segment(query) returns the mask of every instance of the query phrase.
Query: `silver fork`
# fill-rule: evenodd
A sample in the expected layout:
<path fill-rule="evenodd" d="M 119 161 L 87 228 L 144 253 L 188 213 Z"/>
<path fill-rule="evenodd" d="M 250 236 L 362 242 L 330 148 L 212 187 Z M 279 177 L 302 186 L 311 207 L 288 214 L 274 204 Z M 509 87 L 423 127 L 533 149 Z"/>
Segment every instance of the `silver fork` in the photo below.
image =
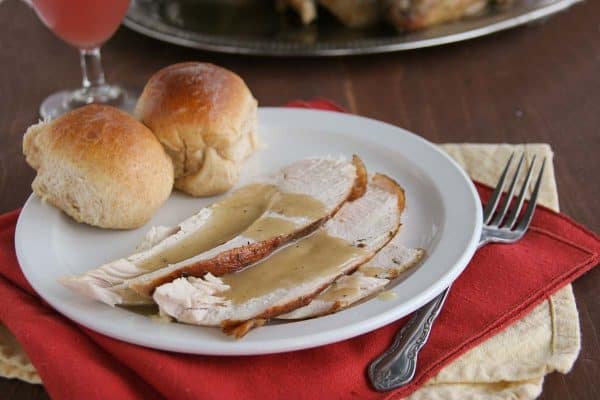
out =
<path fill-rule="evenodd" d="M 405 385 L 411 382 L 416 370 L 418 353 L 425 344 L 429 336 L 432 327 L 447 297 L 450 286 L 434 299 L 416 311 L 404 327 L 397 333 L 392 346 L 370 364 L 368 368 L 368 376 L 374 388 L 379 391 L 388 391 Z M 501 201 L 503 189 L 510 166 L 514 157 L 514 152 L 510 157 L 488 202 L 483 212 L 483 227 L 478 248 L 490 243 L 513 243 L 521 239 L 526 232 L 533 217 L 546 160 L 543 161 L 528 206 L 518 222 L 526 192 L 529 186 L 535 162 L 535 156 L 526 174 L 525 181 L 516 200 L 516 205 L 507 215 L 515 193 L 516 184 L 524 159 L 524 153 L 520 158 L 513 178 L 508 188 L 506 197 Z"/>

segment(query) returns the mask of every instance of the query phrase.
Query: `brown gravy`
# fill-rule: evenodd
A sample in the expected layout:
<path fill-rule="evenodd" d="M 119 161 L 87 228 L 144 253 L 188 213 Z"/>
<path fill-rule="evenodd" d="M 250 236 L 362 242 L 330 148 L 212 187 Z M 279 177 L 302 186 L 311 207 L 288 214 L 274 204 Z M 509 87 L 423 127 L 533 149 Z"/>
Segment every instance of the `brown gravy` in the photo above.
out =
<path fill-rule="evenodd" d="M 349 276 L 348 278 L 344 280 L 343 284 L 339 284 L 335 282 L 324 292 L 319 296 L 320 299 L 326 301 L 343 301 L 345 297 L 356 297 L 360 295 L 359 279 L 353 276 Z"/>
<path fill-rule="evenodd" d="M 146 305 L 135 305 L 127 306 L 119 305 L 119 307 L 139 315 L 145 316 L 149 316 L 158 315 L 159 311 L 158 305 L 156 304 L 150 304 Z"/>
<path fill-rule="evenodd" d="M 293 232 L 297 226 L 293 222 L 285 219 L 274 217 L 261 217 L 252 224 L 248 229 L 243 232 L 243 236 L 259 241 L 265 240 L 269 238 Z"/>
<path fill-rule="evenodd" d="M 261 217 L 265 212 L 270 210 L 288 217 L 306 217 L 312 219 L 320 218 L 325 212 L 324 204 L 311 196 L 300 194 L 278 192 L 275 186 L 262 184 L 250 184 L 239 189 L 210 207 L 212 212 L 208 222 L 200 229 L 178 242 L 176 246 L 165 250 L 154 256 L 137 264 L 141 269 L 154 270 L 185 260 L 224 243 L 240 234 L 258 241 L 279 235 L 293 232 L 297 226 L 292 222 L 278 217 Z"/>
<path fill-rule="evenodd" d="M 200 229 L 179 242 L 172 248 L 166 249 L 155 256 L 137 264 L 141 268 L 153 270 L 187 259 L 226 242 L 241 233 L 254 223 L 270 206 L 272 198 L 277 192 L 273 185 L 252 184 L 242 187 L 211 206 L 212 214 L 206 224 Z"/>
<path fill-rule="evenodd" d="M 220 295 L 230 300 L 235 304 L 241 304 L 253 298 L 259 297 L 279 289 L 292 288 L 306 282 L 336 273 L 342 267 L 350 261 L 362 257 L 365 251 L 352 245 L 344 240 L 330 236 L 322 231 L 291 244 L 277 252 L 268 258 L 240 272 L 223 275 L 222 280 L 231 287 Z"/>
<path fill-rule="evenodd" d="M 287 193 L 278 192 L 273 198 L 272 203 L 268 209 L 288 217 L 306 217 L 312 219 L 317 219 L 322 217 L 325 211 L 325 207 L 323 203 L 311 196 L 303 194 Z"/>
<path fill-rule="evenodd" d="M 384 268 L 369 266 L 364 266 L 359 268 L 359 271 L 363 273 L 364 275 L 369 277 L 384 278 L 387 276 L 387 270 Z"/>
<path fill-rule="evenodd" d="M 323 203 L 316 199 L 310 196 L 302 194 L 287 193 L 277 192 L 272 198 L 268 211 L 272 211 L 287 217 L 303 217 L 308 218 L 312 221 L 321 218 L 325 213 L 325 208 Z M 265 240 L 274 237 L 291 233 L 296 229 L 297 225 L 291 221 L 286 219 L 272 216 L 264 217 L 259 218 L 241 234 L 244 236 L 259 241 Z"/>

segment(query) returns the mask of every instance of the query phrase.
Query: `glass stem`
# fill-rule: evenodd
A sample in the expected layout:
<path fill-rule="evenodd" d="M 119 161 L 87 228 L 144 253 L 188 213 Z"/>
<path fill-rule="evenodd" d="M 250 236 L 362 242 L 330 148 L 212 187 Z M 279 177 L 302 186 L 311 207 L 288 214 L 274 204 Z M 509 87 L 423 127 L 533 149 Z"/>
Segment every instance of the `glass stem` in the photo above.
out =
<path fill-rule="evenodd" d="M 87 90 L 106 85 L 104 73 L 101 61 L 100 49 L 97 47 L 90 49 L 80 49 L 80 61 L 83 75 L 82 84 L 83 88 Z"/>
<path fill-rule="evenodd" d="M 90 49 L 80 49 L 80 60 L 82 71 L 82 88 L 77 90 L 72 93 L 68 102 L 71 109 L 82 105 L 94 103 L 117 104 L 122 100 L 123 92 L 119 87 L 108 85 L 106 82 L 101 61 L 100 49 L 97 47 Z"/>

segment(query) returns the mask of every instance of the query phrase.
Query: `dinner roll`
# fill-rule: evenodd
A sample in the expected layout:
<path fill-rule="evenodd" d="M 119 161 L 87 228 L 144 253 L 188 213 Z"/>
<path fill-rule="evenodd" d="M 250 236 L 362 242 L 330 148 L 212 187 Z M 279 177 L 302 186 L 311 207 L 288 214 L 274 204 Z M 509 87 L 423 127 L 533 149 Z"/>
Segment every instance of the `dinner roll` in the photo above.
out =
<path fill-rule="evenodd" d="M 87 105 L 65 114 L 52 121 L 39 123 L 30 127 L 24 135 L 23 149 L 27 162 L 38 172 L 31 186 L 38 197 L 62 210 L 77 221 L 104 228 L 125 229 L 139 227 L 149 220 L 154 213 L 169 196 L 173 186 L 174 174 L 172 163 L 162 147 L 150 130 L 130 115 L 113 107 L 102 105 Z"/>
<path fill-rule="evenodd" d="M 229 189 L 237 182 L 242 161 L 250 155 L 256 147 L 257 102 L 242 79 L 231 71 L 211 64 L 195 62 L 187 62 L 169 66 L 159 71 L 148 81 L 138 102 L 134 114 L 139 119 L 150 128 L 162 144 L 173 161 L 175 170 L 175 187 L 194 196 L 208 196 L 221 193 Z"/>

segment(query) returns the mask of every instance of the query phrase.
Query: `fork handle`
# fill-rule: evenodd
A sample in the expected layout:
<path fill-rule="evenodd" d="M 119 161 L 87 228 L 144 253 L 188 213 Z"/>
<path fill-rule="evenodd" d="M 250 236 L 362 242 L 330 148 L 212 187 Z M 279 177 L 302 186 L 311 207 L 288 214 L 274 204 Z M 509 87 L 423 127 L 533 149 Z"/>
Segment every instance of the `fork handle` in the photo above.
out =
<path fill-rule="evenodd" d="M 379 391 L 387 391 L 405 385 L 413 379 L 416 369 L 418 353 L 425 344 L 429 336 L 432 327 L 448 295 L 449 287 L 424 306 L 419 309 L 396 335 L 392 346 L 370 364 L 368 371 L 369 378 L 374 388 Z"/>
<path fill-rule="evenodd" d="M 417 365 L 417 358 L 420 350 L 426 343 L 433 325 L 449 293 L 450 286 L 441 293 L 414 313 L 410 319 L 396 335 L 392 346 L 372 362 L 368 368 L 368 375 L 371 383 L 377 391 L 388 391 L 408 384 L 414 377 Z M 478 244 L 478 249 L 489 243 L 489 238 L 483 231 Z"/>

